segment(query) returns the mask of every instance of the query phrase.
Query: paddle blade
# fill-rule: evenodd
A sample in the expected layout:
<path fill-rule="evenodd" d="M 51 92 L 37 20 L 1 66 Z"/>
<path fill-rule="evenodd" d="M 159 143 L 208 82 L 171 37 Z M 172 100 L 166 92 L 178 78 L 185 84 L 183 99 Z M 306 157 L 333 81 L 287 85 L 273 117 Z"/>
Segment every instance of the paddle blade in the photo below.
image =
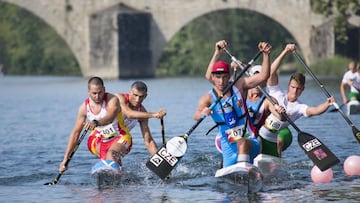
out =
<path fill-rule="evenodd" d="M 352 126 L 352 130 L 355 137 L 360 144 L 360 131 L 354 126 Z"/>
<path fill-rule="evenodd" d="M 44 183 L 44 185 L 53 185 L 57 184 L 57 181 L 53 181 L 53 182 Z"/>
<path fill-rule="evenodd" d="M 62 173 L 58 173 L 57 177 L 51 182 L 46 183 L 43 185 L 54 185 L 58 183 L 60 178 L 62 175 Z"/>
<path fill-rule="evenodd" d="M 170 174 L 172 170 L 176 167 L 177 164 L 184 155 L 186 151 L 187 147 L 186 138 L 182 137 L 184 136 L 178 136 L 180 137 L 175 137 L 171 139 L 164 145 L 147 161 L 146 166 L 153 172 L 162 179 L 166 179 Z"/>
<path fill-rule="evenodd" d="M 322 171 L 324 171 L 330 168 L 336 164 L 339 163 L 339 159 L 317 138 L 307 133 L 303 132 L 299 132 L 298 137 L 298 142 L 300 146 L 307 155 L 318 168 Z"/>

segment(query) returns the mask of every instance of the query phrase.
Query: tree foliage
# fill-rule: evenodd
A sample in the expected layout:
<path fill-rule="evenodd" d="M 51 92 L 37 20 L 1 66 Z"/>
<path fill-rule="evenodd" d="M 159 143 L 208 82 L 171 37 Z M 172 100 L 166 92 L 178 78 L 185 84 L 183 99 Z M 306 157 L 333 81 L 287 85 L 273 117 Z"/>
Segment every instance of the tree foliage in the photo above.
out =
<path fill-rule="evenodd" d="M 5 65 L 7 74 L 18 75 L 80 75 L 80 69 L 74 56 L 65 43 L 55 32 L 52 28 L 31 13 L 25 10 L 7 3 L 0 2 L 0 63 Z"/>
<path fill-rule="evenodd" d="M 348 19 L 353 15 L 360 16 L 360 5 L 359 0 L 311 0 L 311 7 L 314 12 L 322 14 L 327 17 L 334 17 L 334 29 L 337 41 L 343 43 L 348 41 L 347 31 L 349 26 Z"/>
<path fill-rule="evenodd" d="M 172 76 L 181 75 L 203 75 L 214 50 L 214 46 L 217 41 L 224 39 L 229 43 L 228 50 L 240 60 L 246 62 L 251 59 L 258 50 L 257 46 L 260 41 L 268 41 L 272 46 L 273 56 L 276 56 L 284 47 L 287 42 L 294 42 L 294 40 L 284 27 L 267 17 L 261 14 L 252 11 L 236 9 L 229 9 L 210 13 L 206 15 L 194 20 L 178 32 L 168 44 L 165 49 L 157 69 L 157 75 L 168 75 Z M 229 56 L 222 54 L 223 60 L 229 61 Z M 286 60 L 291 60 L 291 58 L 286 58 Z M 260 58 L 257 63 L 260 63 Z"/>

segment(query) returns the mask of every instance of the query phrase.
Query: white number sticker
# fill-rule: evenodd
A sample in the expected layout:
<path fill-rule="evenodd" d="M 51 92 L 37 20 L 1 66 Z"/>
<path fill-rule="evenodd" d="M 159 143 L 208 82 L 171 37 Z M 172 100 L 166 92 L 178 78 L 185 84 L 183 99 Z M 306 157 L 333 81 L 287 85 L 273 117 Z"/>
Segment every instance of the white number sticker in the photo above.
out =
<path fill-rule="evenodd" d="M 102 138 L 107 139 L 109 139 L 117 135 L 117 133 L 115 129 L 112 124 L 109 124 L 105 126 L 100 130 L 100 132 L 102 136 Z"/>
<path fill-rule="evenodd" d="M 279 131 L 279 130 L 281 126 L 281 122 L 275 115 L 271 114 L 266 118 L 266 119 L 264 123 L 264 126 L 270 131 L 274 133 Z"/>
<path fill-rule="evenodd" d="M 248 134 L 244 132 L 245 130 L 245 126 L 243 125 L 239 126 L 237 126 L 233 128 L 226 130 L 225 132 L 229 142 L 232 143 L 242 138 L 244 134 L 244 138 L 245 137 L 248 137 Z"/>

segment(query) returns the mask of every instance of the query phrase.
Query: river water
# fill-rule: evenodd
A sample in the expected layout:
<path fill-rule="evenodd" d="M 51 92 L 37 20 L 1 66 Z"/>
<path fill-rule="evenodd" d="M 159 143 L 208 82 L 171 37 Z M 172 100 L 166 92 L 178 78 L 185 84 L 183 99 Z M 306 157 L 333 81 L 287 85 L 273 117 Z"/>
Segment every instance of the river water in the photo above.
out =
<path fill-rule="evenodd" d="M 213 124 L 211 118 L 207 118 L 194 130 L 189 139 L 187 153 L 173 171 L 170 179 L 162 183 L 145 165 L 150 156 L 146 150 L 138 126 L 132 132 L 134 145 L 131 153 L 124 158 L 123 163 L 125 172 L 119 185 L 98 189 L 90 175 L 90 168 L 98 160 L 88 152 L 85 139 L 71 161 L 68 170 L 63 175 L 57 185 L 45 186 L 44 183 L 54 180 L 67 143 L 67 139 L 75 120 L 78 106 L 87 96 L 87 80 L 79 77 L 9 77 L 0 77 L 0 105 L 1 109 L 0 118 L 1 126 L 0 202 L 153 202 L 351 202 L 360 202 L 360 180 L 359 176 L 347 177 L 342 168 L 343 161 L 350 155 L 360 155 L 360 145 L 356 141 L 349 126 L 338 112 L 326 113 L 320 116 L 299 119 L 296 123 L 300 129 L 317 137 L 323 142 L 337 155 L 341 162 L 333 167 L 334 177 L 331 183 L 321 184 L 312 183 L 310 172 L 313 165 L 297 144 L 297 132 L 290 127 L 294 137 L 293 143 L 283 155 L 284 160 L 288 163 L 289 175 L 285 179 L 266 183 L 261 192 L 246 196 L 235 188 L 226 186 L 213 177 L 220 163 L 220 156 L 214 146 L 215 131 L 206 137 L 205 133 Z M 149 85 L 149 94 L 144 104 L 150 112 L 164 107 L 168 112 L 165 118 L 165 131 L 167 139 L 186 133 L 195 123 L 192 117 L 199 98 L 212 87 L 204 78 L 159 78 L 157 79 L 143 79 Z M 311 78 L 307 78 L 306 88 L 300 100 L 313 106 L 324 101 L 326 97 Z M 106 90 L 110 92 L 127 92 L 133 80 L 121 80 L 117 81 L 105 81 Z M 160 146 L 162 141 L 160 123 L 158 119 L 150 119 L 150 125 L 153 136 Z M 324 80 L 325 87 L 341 103 L 338 87 L 338 80 Z M 360 116 L 349 116 L 356 126 L 360 126 Z M 281 76 L 282 87 L 287 85 L 288 76 Z"/>

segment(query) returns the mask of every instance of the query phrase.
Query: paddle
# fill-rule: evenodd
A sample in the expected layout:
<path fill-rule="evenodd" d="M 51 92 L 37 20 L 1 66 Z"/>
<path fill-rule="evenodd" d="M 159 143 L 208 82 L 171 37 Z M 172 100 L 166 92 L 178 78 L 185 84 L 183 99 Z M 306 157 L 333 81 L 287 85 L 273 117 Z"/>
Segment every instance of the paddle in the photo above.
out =
<path fill-rule="evenodd" d="M 186 151 L 187 147 L 187 140 L 190 135 L 197 127 L 207 116 L 202 116 L 188 131 L 188 132 L 181 136 L 174 137 L 171 139 L 164 145 L 147 161 L 146 165 L 148 168 L 162 179 L 166 178 L 179 161 L 184 155 Z M 240 77 L 242 77 L 255 60 L 261 55 L 260 50 L 248 63 L 242 72 L 239 73 L 235 78 L 233 82 L 229 83 L 229 85 L 223 90 L 223 94 L 219 96 L 217 100 L 208 108 L 212 109 L 222 98 L 222 95 L 226 94 L 232 87 Z"/>
<path fill-rule="evenodd" d="M 160 119 L 161 127 L 162 141 L 163 145 L 165 145 L 166 144 L 165 131 L 163 118 Z"/>
<path fill-rule="evenodd" d="M 299 145 L 307 155 L 320 170 L 324 171 L 331 167 L 339 162 L 339 159 L 316 137 L 300 130 L 295 124 L 288 116 L 285 112 L 280 113 L 294 128 L 298 133 L 298 143 Z M 270 95 L 262 88 L 259 85 L 257 88 L 262 92 L 271 103 L 275 106 L 276 104 Z M 237 59 L 233 56 L 225 49 L 225 52 L 231 57 L 232 61 L 236 62 L 240 68 L 244 69 Z"/>
<path fill-rule="evenodd" d="M 311 70 L 306 64 L 302 58 L 295 52 L 294 53 L 295 57 L 299 60 L 306 70 L 313 78 L 327 97 L 327 98 L 331 97 L 331 96 L 327 90 L 325 88 L 323 84 L 321 84 L 321 83 Z M 353 134 L 359 143 L 360 143 L 360 132 L 355 126 L 349 118 L 349 116 L 348 118 L 335 101 L 333 104 L 336 109 L 341 115 L 349 125 L 352 129 Z"/>
<path fill-rule="evenodd" d="M 71 160 L 71 159 L 79 147 L 79 146 L 87 133 L 88 130 L 86 128 L 81 135 L 77 143 L 77 144 L 71 153 L 69 157 L 65 163 L 65 167 L 67 167 L 69 163 Z M 63 173 L 64 172 L 59 172 L 56 178 L 51 182 L 46 183 L 43 185 L 53 185 L 57 184 Z"/>
<path fill-rule="evenodd" d="M 334 108 L 328 111 L 329 112 L 337 112 L 338 110 L 338 109 L 334 107 Z M 339 106 L 339 109 L 342 109 L 343 108 L 345 104 L 343 104 Z"/>

